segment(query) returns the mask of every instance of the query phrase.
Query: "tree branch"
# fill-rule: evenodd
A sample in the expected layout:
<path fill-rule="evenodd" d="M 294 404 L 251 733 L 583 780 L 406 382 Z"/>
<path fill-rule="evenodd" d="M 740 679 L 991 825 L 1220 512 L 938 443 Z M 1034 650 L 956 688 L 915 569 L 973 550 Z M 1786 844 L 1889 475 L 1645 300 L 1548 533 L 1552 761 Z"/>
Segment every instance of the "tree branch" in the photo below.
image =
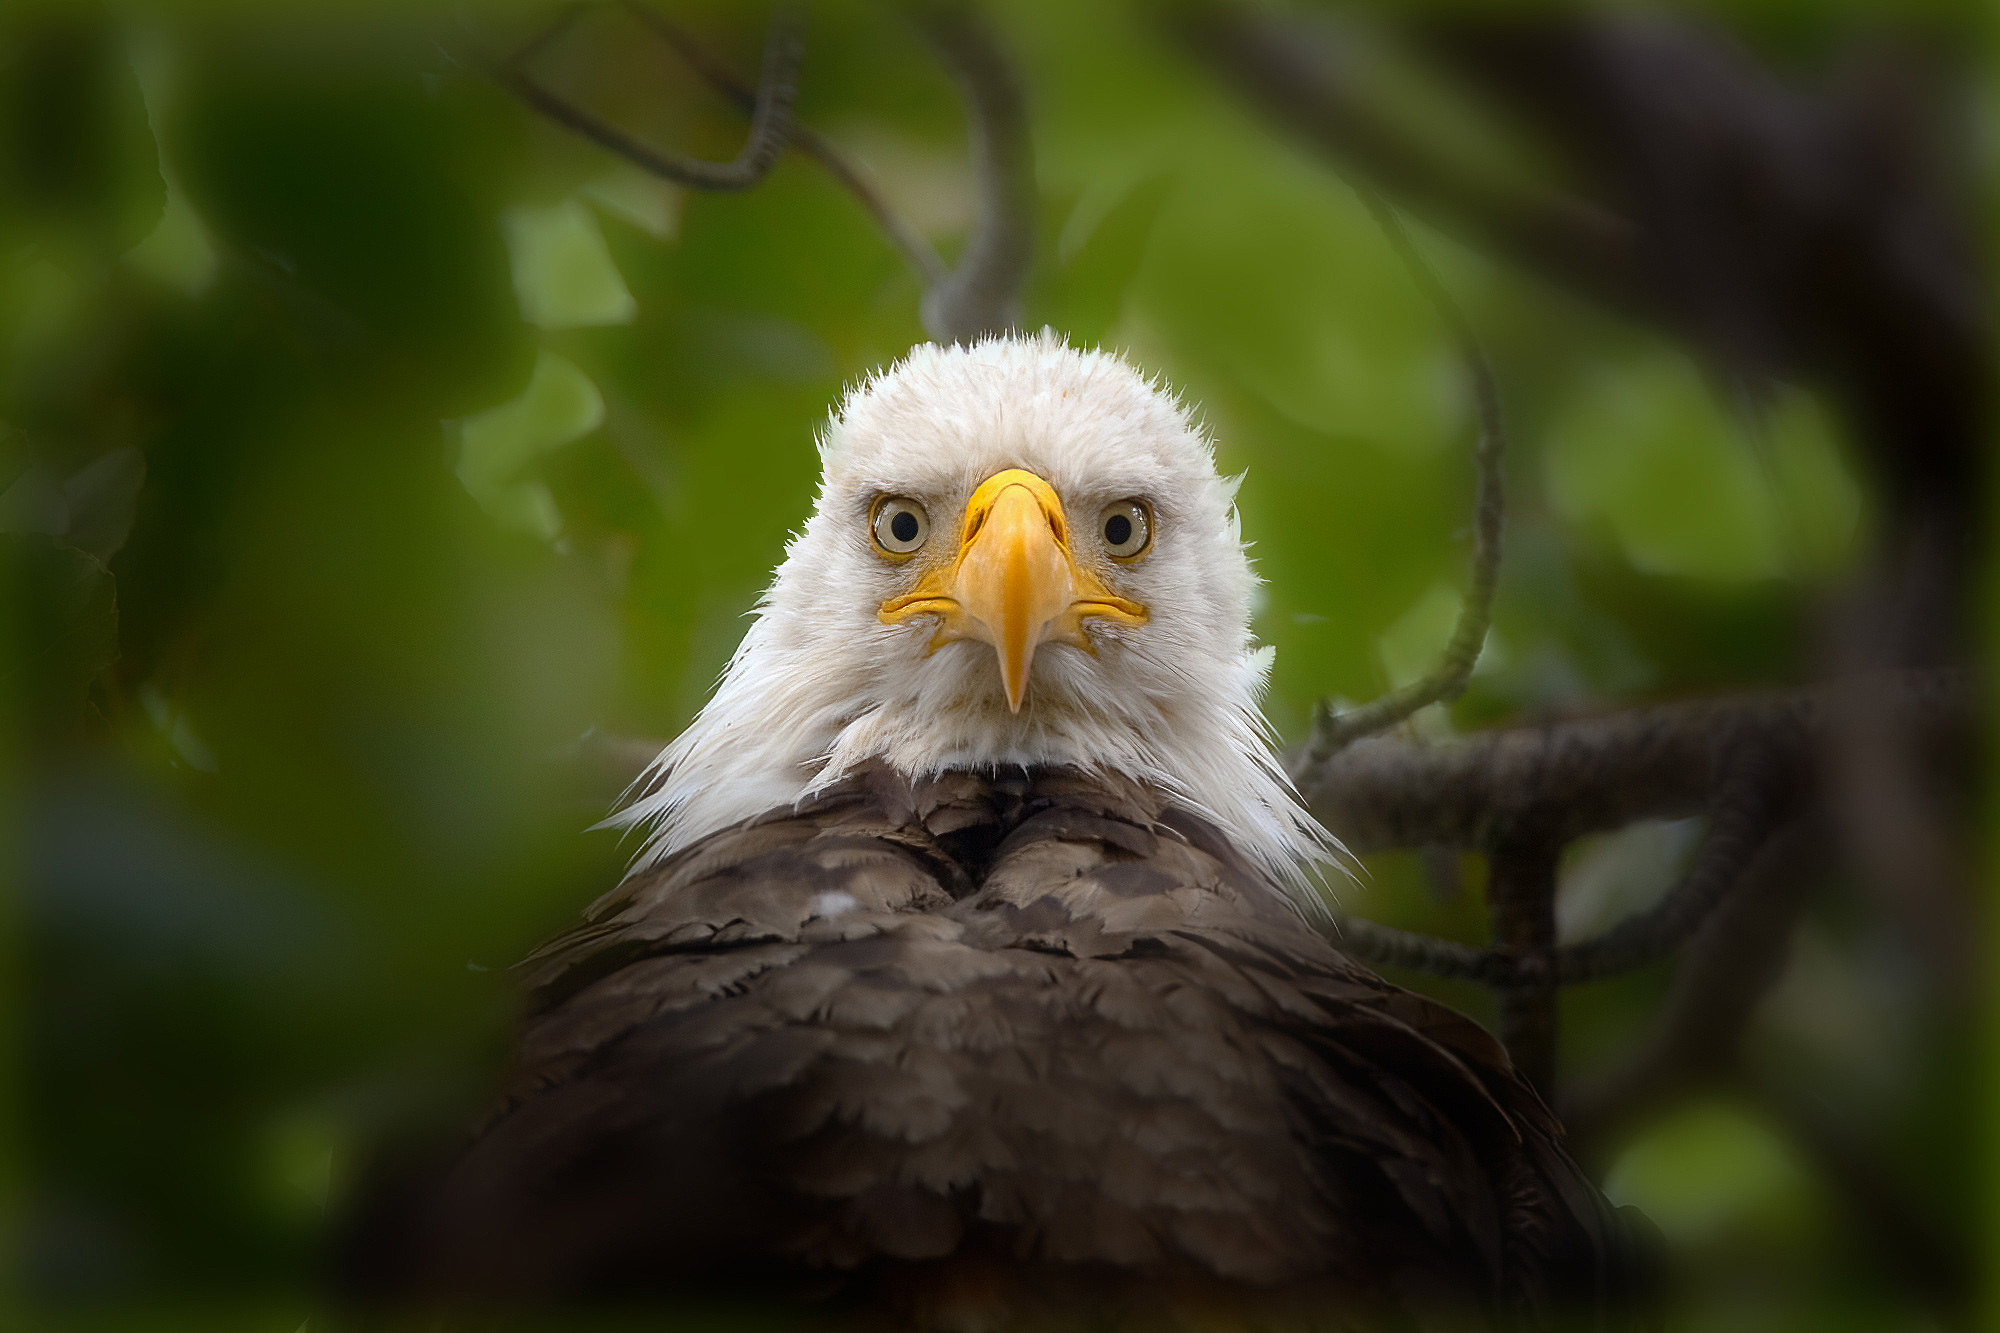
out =
<path fill-rule="evenodd" d="M 684 156 L 647 145 L 540 86 L 523 70 L 522 59 L 538 50 L 573 21 L 576 9 L 567 10 L 550 30 L 524 48 L 522 56 L 505 61 L 482 60 L 489 75 L 519 101 L 580 136 L 654 174 L 682 186 L 713 192 L 736 192 L 754 187 L 766 176 L 790 137 L 802 45 L 803 16 L 788 4 L 775 11 L 767 41 L 761 82 L 754 99 L 751 130 L 743 148 L 731 162 L 720 163 Z"/>
<path fill-rule="evenodd" d="M 1467 317 L 1416 247 L 1396 212 L 1374 192 L 1363 189 L 1360 194 L 1411 276 L 1447 326 L 1472 383 L 1480 432 L 1474 449 L 1475 471 L 1473 550 L 1468 588 L 1454 630 L 1435 667 L 1428 674 L 1367 704 L 1336 715 L 1324 699 L 1315 710 L 1312 737 L 1303 757 L 1303 767 L 1319 765 L 1359 738 L 1388 729 L 1430 704 L 1455 700 L 1466 688 L 1490 627 L 1502 550 L 1505 516 L 1504 475 L 1507 438 L 1495 375 Z"/>
<path fill-rule="evenodd" d="M 974 225 L 957 266 L 947 265 L 926 237 L 899 215 L 875 186 L 824 136 L 792 119 L 800 48 L 797 15 L 787 7 L 774 16 L 761 87 L 754 92 L 685 30 L 638 0 L 627 0 L 622 7 L 678 53 L 695 72 L 752 119 L 751 137 L 735 162 L 721 164 L 686 158 L 644 144 L 537 84 L 523 71 L 524 62 L 569 28 L 585 5 L 573 5 L 507 62 L 483 61 L 488 73 L 517 99 L 579 135 L 667 180 L 711 192 L 747 189 L 759 183 L 787 142 L 812 159 L 861 204 L 925 287 L 922 309 L 926 331 L 941 342 L 960 342 L 1011 327 L 1018 317 L 1020 295 L 1032 260 L 1036 223 L 1034 162 L 1021 83 L 984 22 L 970 7 L 945 0 L 917 0 L 908 14 L 959 84 L 967 101 L 978 201 Z"/>
<path fill-rule="evenodd" d="M 1394 845 L 1463 844 L 1475 833 L 1498 852 L 1527 827 L 1557 845 L 1584 832 L 1620 826 L 1637 818 L 1709 808 L 1711 825 L 1689 872 L 1660 902 L 1591 940 L 1544 951 L 1524 950 L 1505 928 L 1498 896 L 1495 903 L 1497 948 L 1479 948 L 1350 918 L 1337 922 L 1339 942 L 1355 958 L 1508 989 L 1581 984 L 1637 969 L 1664 957 L 1706 922 L 1799 799 L 1811 748 L 1827 730 L 1829 705 L 1846 701 L 1843 693 L 1821 690 L 1670 707 L 1532 731 L 1502 732 L 1439 748 L 1400 745 L 1405 755 L 1441 755 L 1448 761 L 1425 772 L 1420 762 L 1394 770 L 1379 764 L 1357 787 L 1378 799 L 1398 787 L 1436 821 L 1406 821 Z M 1955 737 L 1965 734 L 1969 704 L 1965 679 L 1949 672 L 1902 677 L 1873 703 L 1895 710 L 1914 730 Z M 1500 858 L 1495 854 L 1495 894 L 1501 892 Z M 1378 742 L 1355 751 L 1379 750 L 1398 743 Z"/>
<path fill-rule="evenodd" d="M 1488 901 L 1496 953 L 1518 960 L 1545 959 L 1555 940 L 1554 892 L 1561 846 L 1535 830 L 1513 830 L 1489 851 Z M 1553 1094 L 1557 1030 L 1556 985 L 1549 968 L 1541 967 L 1538 981 L 1505 987 L 1500 994 L 1500 1036 L 1519 1072 L 1547 1098 Z"/>
<path fill-rule="evenodd" d="M 1639 818 L 1685 816 L 1706 809 L 1718 775 L 1713 758 L 1753 741 L 1768 747 L 1774 763 L 1802 765 L 1824 739 L 1835 711 L 1856 705 L 1852 682 L 1837 687 L 1729 695 L 1484 732 L 1438 745 L 1389 737 L 1367 738 L 1300 773 L 1299 788 L 1323 823 L 1357 853 L 1434 844 L 1467 851 L 1488 847 L 1496 830 L 1542 818 L 1560 840 L 1621 827 Z M 1964 672 L 1881 673 L 1867 680 L 1866 705 L 1933 743 L 1967 736 L 1974 724 L 1973 691 Z"/>
<path fill-rule="evenodd" d="M 1709 21 L 1586 9 L 1521 16 L 1426 11 L 1396 24 L 1415 50 L 1482 95 L 1481 115 L 1516 117 L 1579 184 L 1577 194 L 1505 179 L 1447 150 L 1370 85 L 1363 53 L 1328 12 L 1218 0 L 1182 0 L 1168 11 L 1187 48 L 1248 102 L 1334 160 L 1343 175 L 1373 183 L 1415 213 L 1589 298 L 1683 338 L 1725 379 L 1756 392 L 1775 379 L 1814 387 L 1843 413 L 1884 490 L 1884 551 L 1943 539 L 1931 600 L 1897 589 L 1897 637 L 1875 633 L 1869 666 L 1951 662 L 1965 641 L 1954 634 L 1980 553 L 1976 497 L 1993 415 L 1993 331 L 1956 170 L 1947 169 L 1946 117 L 1913 110 L 1952 80 L 1891 44 L 1869 62 L 1873 82 L 1860 97 L 1850 76 L 1809 93 L 1775 76 Z"/>
<path fill-rule="evenodd" d="M 1689 940 L 1655 1024 L 1636 1052 L 1615 1068 L 1568 1091 L 1562 1111 L 1573 1152 L 1586 1161 L 1628 1127 L 1635 1116 L 1657 1111 L 1662 1099 L 1674 1091 L 1719 1082 L 1734 1067 L 1744 1033 L 1759 1004 L 1783 972 L 1796 922 L 1811 888 L 1830 861 L 1831 831 L 1824 815 L 1795 820 L 1769 837 L 1743 872 L 1737 888 Z"/>
<path fill-rule="evenodd" d="M 897 213 L 872 182 L 823 135 L 794 119 L 789 126 L 790 143 L 813 161 L 861 204 L 926 288 L 946 280 L 950 270 L 926 237 Z M 695 71 L 746 115 L 754 114 L 758 94 L 689 33 L 648 6 L 628 0 L 624 8 L 670 47 Z"/>
<path fill-rule="evenodd" d="M 1509 883 L 1505 845 L 1495 856 L 1492 876 L 1496 934 L 1501 947 L 1482 949 L 1369 923 L 1363 930 L 1353 918 L 1339 922 L 1339 941 L 1347 952 L 1363 961 L 1400 966 L 1447 978 L 1471 980 L 1501 989 L 1537 991 L 1591 982 L 1632 971 L 1664 958 L 1703 924 L 1743 874 L 1744 868 L 1767 838 L 1784 787 L 1761 760 L 1740 761 L 1719 793 L 1709 830 L 1688 873 L 1653 907 L 1629 917 L 1591 940 L 1554 948 L 1536 947 L 1544 932 L 1507 929 L 1507 920 L 1537 906 L 1511 901 L 1527 890 Z"/>
<path fill-rule="evenodd" d="M 1023 87 L 985 22 L 970 7 L 945 0 L 921 0 L 909 9 L 912 20 L 960 85 L 967 105 L 978 200 L 973 230 L 955 268 L 925 293 L 922 309 L 926 329 L 941 342 L 963 342 L 1011 327 L 1018 319 L 1020 296 L 1033 255 L 1037 186 Z"/>
<path fill-rule="evenodd" d="M 1594 939 L 1555 950 L 1549 963 L 1558 985 L 1582 984 L 1631 971 L 1663 958 L 1702 926 L 1722 901 L 1743 879 L 1746 866 L 1768 840 L 1795 785 L 1761 751 L 1734 756 L 1716 794 L 1707 831 L 1688 874 L 1651 909 L 1632 915 Z"/>

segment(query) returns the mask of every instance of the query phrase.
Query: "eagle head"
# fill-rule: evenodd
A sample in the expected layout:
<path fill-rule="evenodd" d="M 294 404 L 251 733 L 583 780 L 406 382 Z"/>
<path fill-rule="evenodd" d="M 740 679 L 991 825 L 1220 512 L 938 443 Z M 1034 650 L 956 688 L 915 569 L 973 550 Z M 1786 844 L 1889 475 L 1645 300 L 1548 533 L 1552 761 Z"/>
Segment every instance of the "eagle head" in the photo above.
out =
<path fill-rule="evenodd" d="M 793 540 L 712 700 L 634 788 L 638 795 L 611 822 L 651 830 L 642 868 L 718 829 L 791 804 L 866 761 L 883 760 L 915 779 L 951 769 L 1072 766 L 1147 782 L 1214 822 L 1280 883 L 1304 891 L 1304 872 L 1332 849 L 1326 834 L 1305 814 L 1271 753 L 1269 730 L 1257 708 L 1272 656 L 1254 645 L 1249 626 L 1255 585 L 1234 511 L 1235 481 L 1217 475 L 1211 442 L 1172 395 L 1114 354 L 1075 349 L 1048 331 L 949 347 L 923 345 L 848 393 L 819 440 L 823 477 L 813 514 Z"/>

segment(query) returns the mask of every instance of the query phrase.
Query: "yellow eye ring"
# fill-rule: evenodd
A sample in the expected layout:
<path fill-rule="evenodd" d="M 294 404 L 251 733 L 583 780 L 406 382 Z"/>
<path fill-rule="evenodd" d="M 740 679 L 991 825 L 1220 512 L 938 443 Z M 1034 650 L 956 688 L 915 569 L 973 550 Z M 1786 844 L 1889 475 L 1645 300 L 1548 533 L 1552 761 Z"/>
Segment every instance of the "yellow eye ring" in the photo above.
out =
<path fill-rule="evenodd" d="M 1120 561 L 1134 560 L 1145 554 L 1151 546 L 1154 524 L 1150 508 L 1144 500 L 1126 499 L 1106 506 L 1099 516 L 1097 528 L 1098 535 L 1112 559 Z"/>
<path fill-rule="evenodd" d="M 886 496 L 876 500 L 871 518 L 871 527 L 878 552 L 892 559 L 907 559 L 922 548 L 928 537 L 930 526 L 928 516 L 922 505 L 906 497 Z"/>

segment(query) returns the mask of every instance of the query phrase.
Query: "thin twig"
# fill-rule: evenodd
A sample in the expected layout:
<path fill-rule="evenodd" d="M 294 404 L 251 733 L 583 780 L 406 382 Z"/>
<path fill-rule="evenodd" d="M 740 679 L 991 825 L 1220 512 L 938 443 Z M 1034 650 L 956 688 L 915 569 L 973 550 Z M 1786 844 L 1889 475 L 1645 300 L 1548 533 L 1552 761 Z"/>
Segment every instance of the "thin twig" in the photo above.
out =
<path fill-rule="evenodd" d="M 969 6 L 945 0 L 920 0 L 909 8 L 911 18 L 958 82 L 966 100 L 977 189 L 977 213 L 965 249 L 949 276 L 926 291 L 922 305 L 925 328 L 941 342 L 962 342 L 1011 327 L 1018 319 L 1021 294 L 1033 255 L 1036 214 L 1035 166 L 1021 82 L 983 19 Z"/>
<path fill-rule="evenodd" d="M 1666 999 L 1639 1050 L 1615 1067 L 1566 1090 L 1561 1115 L 1569 1130 L 1571 1151 L 1586 1163 L 1619 1139 L 1639 1117 L 1654 1113 L 1677 1090 L 1691 1090 L 1725 1079 L 1738 1060 L 1744 1033 L 1762 1001 L 1783 974 L 1798 921 L 1810 891 L 1827 869 L 1834 840 L 1824 813 L 1795 820 L 1766 839 L 1726 901 L 1686 943 Z"/>
<path fill-rule="evenodd" d="M 1489 630 L 1501 556 L 1505 517 L 1504 468 L 1507 438 L 1495 375 L 1464 313 L 1416 247 L 1396 212 L 1372 191 L 1361 190 L 1362 197 L 1414 281 L 1447 326 L 1471 381 L 1480 430 L 1474 453 L 1476 479 L 1472 556 L 1468 587 L 1453 633 L 1431 672 L 1360 707 L 1336 715 L 1324 699 L 1316 709 L 1312 736 L 1301 768 L 1317 766 L 1354 741 L 1396 725 L 1425 706 L 1458 698 L 1469 680 Z"/>
<path fill-rule="evenodd" d="M 861 204 L 926 288 L 947 280 L 950 270 L 926 236 L 895 211 L 876 186 L 823 135 L 794 119 L 789 128 L 790 143 L 813 161 Z M 754 113 L 758 94 L 689 33 L 647 5 L 627 0 L 625 9 L 674 50 L 698 74 L 747 116 Z"/>
<path fill-rule="evenodd" d="M 1628 917 L 1598 937 L 1553 951 L 1550 962 L 1558 985 L 1575 985 L 1629 972 L 1663 958 L 1698 929 L 1741 879 L 1746 867 L 1771 834 L 1784 810 L 1784 798 L 1793 785 L 1768 755 L 1755 751 L 1735 757 L 1718 790 L 1706 834 L 1687 875 L 1652 908 Z"/>
<path fill-rule="evenodd" d="M 824 136 L 790 117 L 796 79 L 773 82 L 774 58 L 789 49 L 789 73 L 796 73 L 797 41 L 782 49 L 780 20 L 775 18 L 762 89 L 754 91 L 688 32 L 638 0 L 626 0 L 622 6 L 742 112 L 753 117 L 751 139 L 735 164 L 705 163 L 652 149 L 536 84 L 520 68 L 526 57 L 546 48 L 587 5 L 573 5 L 506 64 L 489 63 L 489 72 L 522 102 L 591 141 L 666 179 L 705 190 L 746 189 L 760 181 L 785 142 L 811 158 L 863 206 L 924 287 L 925 328 L 940 341 L 961 341 L 1012 325 L 1032 255 L 1035 195 L 1032 153 L 1019 81 L 983 23 L 967 9 L 943 4 L 918 4 L 910 12 L 964 90 L 970 113 L 973 158 L 979 185 L 979 214 L 958 267 L 948 266 L 928 239 L 893 208 L 880 190 Z M 754 166 L 754 172 L 733 170 L 740 164 Z"/>
<path fill-rule="evenodd" d="M 647 145 L 542 87 L 527 74 L 518 60 L 484 62 L 490 75 L 518 100 L 582 137 L 664 179 L 689 188 L 717 192 L 749 190 L 763 180 L 790 138 L 799 64 L 802 57 L 803 14 L 787 4 L 774 13 L 767 41 L 761 82 L 755 97 L 750 133 L 743 148 L 731 162 L 721 163 L 688 157 Z M 566 12 L 551 31 L 558 31 L 573 19 L 573 12 Z M 528 46 L 529 53 L 542 48 L 550 36 L 546 34 Z"/>

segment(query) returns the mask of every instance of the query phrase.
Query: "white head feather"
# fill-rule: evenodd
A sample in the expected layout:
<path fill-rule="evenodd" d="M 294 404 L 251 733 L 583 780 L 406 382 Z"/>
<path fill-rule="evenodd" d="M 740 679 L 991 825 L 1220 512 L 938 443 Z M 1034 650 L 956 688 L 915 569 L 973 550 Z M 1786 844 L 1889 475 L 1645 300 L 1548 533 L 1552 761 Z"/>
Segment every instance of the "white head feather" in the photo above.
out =
<path fill-rule="evenodd" d="M 1271 733 L 1258 708 L 1273 650 L 1255 648 L 1249 629 L 1254 578 L 1233 507 L 1235 481 L 1217 475 L 1210 443 L 1179 402 L 1115 355 L 1075 350 L 1047 330 L 1037 337 L 995 337 L 968 347 L 921 346 L 850 392 L 819 442 L 824 474 L 814 514 L 794 539 L 711 701 L 633 787 L 640 794 L 608 822 L 649 831 L 636 871 L 722 828 L 792 803 L 878 757 L 911 776 L 1018 765 L 1069 765 L 1124 774 L 1161 790 L 1217 826 L 1311 911 L 1320 906 L 1310 880 L 1339 847 L 1302 808 L 1271 750 Z M 934 517 L 930 541 L 949 540 L 969 496 L 990 475 L 1016 467 L 1046 479 L 1083 533 L 1108 502 L 1144 496 L 1157 520 L 1147 557 L 1119 566 L 1077 548 L 1112 590 L 1149 608 L 1149 624 L 1085 623 L 1095 655 L 1061 643 L 1037 651 L 1021 711 L 1011 711 L 993 647 L 967 639 L 930 649 L 935 617 L 884 625 L 877 608 L 910 588 L 915 573 L 876 555 L 870 529 L 871 504 L 882 494 L 917 498 Z"/>

